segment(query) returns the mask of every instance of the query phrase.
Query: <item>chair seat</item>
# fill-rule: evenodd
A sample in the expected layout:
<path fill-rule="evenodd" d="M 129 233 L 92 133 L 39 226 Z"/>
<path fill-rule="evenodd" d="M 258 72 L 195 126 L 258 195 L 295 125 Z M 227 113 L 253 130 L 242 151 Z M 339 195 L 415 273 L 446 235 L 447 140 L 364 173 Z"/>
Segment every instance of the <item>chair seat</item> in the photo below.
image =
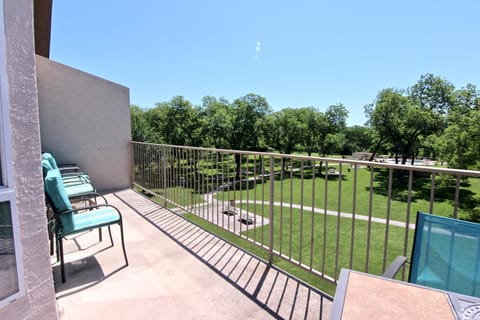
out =
<path fill-rule="evenodd" d="M 62 236 L 65 236 L 77 233 L 94 228 L 96 228 L 109 225 L 120 221 L 120 215 L 114 208 L 108 207 L 103 208 L 97 209 L 88 212 L 75 214 L 71 213 L 65 214 L 60 214 L 60 219 L 62 223 L 63 229 Z"/>
<path fill-rule="evenodd" d="M 87 183 L 83 183 L 81 184 L 69 185 L 65 185 L 65 190 L 68 197 L 72 197 L 95 192 L 95 190 L 91 184 Z"/>
<path fill-rule="evenodd" d="M 79 174 L 62 176 L 62 180 L 65 186 L 80 184 L 88 183 L 90 184 L 91 183 L 90 178 L 87 174 L 81 173 Z"/>

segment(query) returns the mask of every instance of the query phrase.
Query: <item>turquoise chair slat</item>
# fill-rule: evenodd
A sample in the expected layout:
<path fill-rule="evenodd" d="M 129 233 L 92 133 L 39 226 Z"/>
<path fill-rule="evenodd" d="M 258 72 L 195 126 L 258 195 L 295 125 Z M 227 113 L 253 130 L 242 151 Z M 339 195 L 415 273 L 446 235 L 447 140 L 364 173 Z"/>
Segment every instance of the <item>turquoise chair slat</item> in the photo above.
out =
<path fill-rule="evenodd" d="M 91 183 L 89 176 L 86 174 L 80 173 L 80 174 L 64 176 L 62 176 L 62 180 L 63 180 L 65 186 L 76 184 Z"/>
<path fill-rule="evenodd" d="M 95 192 L 95 190 L 92 185 L 87 183 L 86 183 L 81 184 L 69 185 L 68 184 L 64 186 L 67 196 L 70 197 L 80 196 L 85 194 L 89 194 Z"/>
<path fill-rule="evenodd" d="M 67 211 L 72 209 L 72 206 L 69 200 L 67 193 L 66 193 L 60 173 L 58 169 L 54 169 L 49 171 L 48 171 L 47 175 L 44 180 L 45 184 L 45 190 L 49 196 L 56 210 L 59 212 Z"/>
<path fill-rule="evenodd" d="M 458 293 L 474 296 L 480 296 L 480 224 L 418 212 L 417 221 L 409 282 Z"/>
<path fill-rule="evenodd" d="M 89 212 L 85 212 L 81 214 L 72 214 L 74 213 L 63 214 L 59 216 L 61 220 L 63 228 L 62 232 L 62 236 L 66 236 L 77 233 L 94 228 L 105 226 L 115 223 L 119 222 L 120 216 L 114 208 L 110 207 L 105 207 Z"/>

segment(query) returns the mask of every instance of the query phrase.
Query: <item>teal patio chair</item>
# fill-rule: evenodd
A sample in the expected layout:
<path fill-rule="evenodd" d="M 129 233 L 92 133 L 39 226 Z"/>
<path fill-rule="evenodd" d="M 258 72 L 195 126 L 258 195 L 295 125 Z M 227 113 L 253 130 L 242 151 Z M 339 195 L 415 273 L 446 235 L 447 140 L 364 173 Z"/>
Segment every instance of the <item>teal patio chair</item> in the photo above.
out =
<path fill-rule="evenodd" d="M 48 152 L 44 152 L 43 154 L 42 152 L 42 160 L 46 160 L 50 162 L 53 167 L 60 170 L 62 174 L 70 172 L 80 172 L 81 170 L 82 169 L 75 164 L 58 164 L 55 158 L 52 154 Z"/>
<path fill-rule="evenodd" d="M 66 175 L 62 175 L 55 163 L 47 159 L 43 159 L 41 161 L 44 178 L 46 177 L 48 172 L 53 171 L 58 171 L 63 182 L 68 197 L 71 198 L 80 197 L 86 194 L 90 194 L 96 192 L 96 191 L 91 182 L 90 178 L 86 174 L 82 173 L 69 173 Z"/>
<path fill-rule="evenodd" d="M 425 286 L 467 295 L 480 297 L 480 224 L 476 223 L 418 212 L 409 274 L 409 282 Z M 399 267 L 406 260 L 401 256 L 393 264 L 393 269 L 398 271 Z M 387 270 L 384 276 L 393 277 L 391 270 Z"/>
<path fill-rule="evenodd" d="M 44 181 L 45 192 L 49 203 L 53 212 L 53 224 L 51 222 L 52 232 L 55 236 L 57 247 L 57 255 L 60 256 L 61 278 L 62 282 L 65 282 L 64 254 L 63 245 L 63 239 L 68 236 L 82 232 L 104 227 L 107 225 L 111 243 L 113 247 L 113 240 L 110 228 L 111 224 L 118 224 L 120 229 L 122 248 L 126 266 L 128 266 L 128 261 L 125 246 L 122 218 L 120 211 L 112 205 L 107 204 L 105 199 L 105 204 L 83 207 L 74 209 L 67 195 L 62 178 L 58 170 L 49 170 Z"/>
<path fill-rule="evenodd" d="M 42 162 L 41 160 L 44 180 L 50 171 L 55 171 L 60 174 L 66 193 L 70 201 L 77 202 L 83 201 L 87 202 L 91 205 L 96 204 L 96 197 L 99 196 L 92 184 L 88 175 L 78 171 L 70 171 L 65 174 L 61 174 L 61 172 L 57 165 L 55 158 L 49 153 L 42 153 Z M 50 251 L 50 255 L 53 255 L 54 251 L 54 240 L 53 242 L 54 235 L 49 228 Z M 47 206 L 47 219 L 50 221 L 53 215 L 51 211 L 51 206 Z M 99 240 L 102 241 L 102 233 L 100 228 L 99 231 Z M 57 258 L 58 260 L 58 253 Z"/>
<path fill-rule="evenodd" d="M 42 154 L 42 159 L 48 166 L 47 170 L 52 169 L 58 169 L 60 172 L 65 183 L 71 184 L 86 183 L 91 183 L 90 177 L 85 173 L 81 171 L 80 167 L 76 166 L 75 164 L 71 164 L 63 166 L 59 166 L 56 161 L 55 157 L 50 153 L 46 152 Z M 44 168 L 44 177 L 46 174 Z M 43 161 L 42 164 L 43 167 Z"/>

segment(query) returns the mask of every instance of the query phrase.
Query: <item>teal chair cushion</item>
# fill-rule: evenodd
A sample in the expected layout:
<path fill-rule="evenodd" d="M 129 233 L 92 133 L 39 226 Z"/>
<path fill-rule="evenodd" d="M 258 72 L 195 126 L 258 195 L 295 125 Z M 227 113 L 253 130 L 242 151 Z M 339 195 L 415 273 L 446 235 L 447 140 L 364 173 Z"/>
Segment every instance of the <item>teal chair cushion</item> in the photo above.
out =
<path fill-rule="evenodd" d="M 43 153 L 42 156 L 42 160 L 45 160 L 49 162 L 51 167 L 54 169 L 58 169 L 58 167 L 55 159 L 52 154 L 48 153 Z"/>
<path fill-rule="evenodd" d="M 74 214 L 66 214 L 60 215 L 60 219 L 62 223 L 63 228 L 62 232 L 62 236 L 66 236 L 87 230 L 100 227 L 109 225 L 120 221 L 120 215 L 114 208 L 110 207 L 101 207 L 101 208 L 90 211 L 84 213 Z"/>
<path fill-rule="evenodd" d="M 58 169 L 49 170 L 45 179 L 45 190 L 48 196 L 56 209 L 57 212 L 61 212 L 71 210 L 72 206 L 68 198 L 68 196 L 65 190 L 62 179 L 60 173 Z"/>

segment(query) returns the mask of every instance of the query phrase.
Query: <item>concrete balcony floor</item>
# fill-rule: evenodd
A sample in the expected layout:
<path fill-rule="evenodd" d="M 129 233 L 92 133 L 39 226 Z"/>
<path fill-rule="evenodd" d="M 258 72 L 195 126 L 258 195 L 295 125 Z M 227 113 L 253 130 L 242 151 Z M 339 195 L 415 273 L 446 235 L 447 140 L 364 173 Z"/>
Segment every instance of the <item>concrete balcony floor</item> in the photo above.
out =
<path fill-rule="evenodd" d="M 60 283 L 60 266 L 52 256 L 52 261 L 60 319 L 219 319 L 327 319 L 332 304 L 316 290 L 272 267 L 189 222 L 132 190 L 125 190 L 107 195 L 109 203 L 119 208 L 123 215 L 129 267 L 125 267 L 120 243 L 119 228 L 112 225 L 115 246 L 111 247 L 106 227 L 103 232 L 104 238 L 102 242 L 98 242 L 98 232 L 94 231 L 71 237 L 65 242 L 66 282 Z"/>

